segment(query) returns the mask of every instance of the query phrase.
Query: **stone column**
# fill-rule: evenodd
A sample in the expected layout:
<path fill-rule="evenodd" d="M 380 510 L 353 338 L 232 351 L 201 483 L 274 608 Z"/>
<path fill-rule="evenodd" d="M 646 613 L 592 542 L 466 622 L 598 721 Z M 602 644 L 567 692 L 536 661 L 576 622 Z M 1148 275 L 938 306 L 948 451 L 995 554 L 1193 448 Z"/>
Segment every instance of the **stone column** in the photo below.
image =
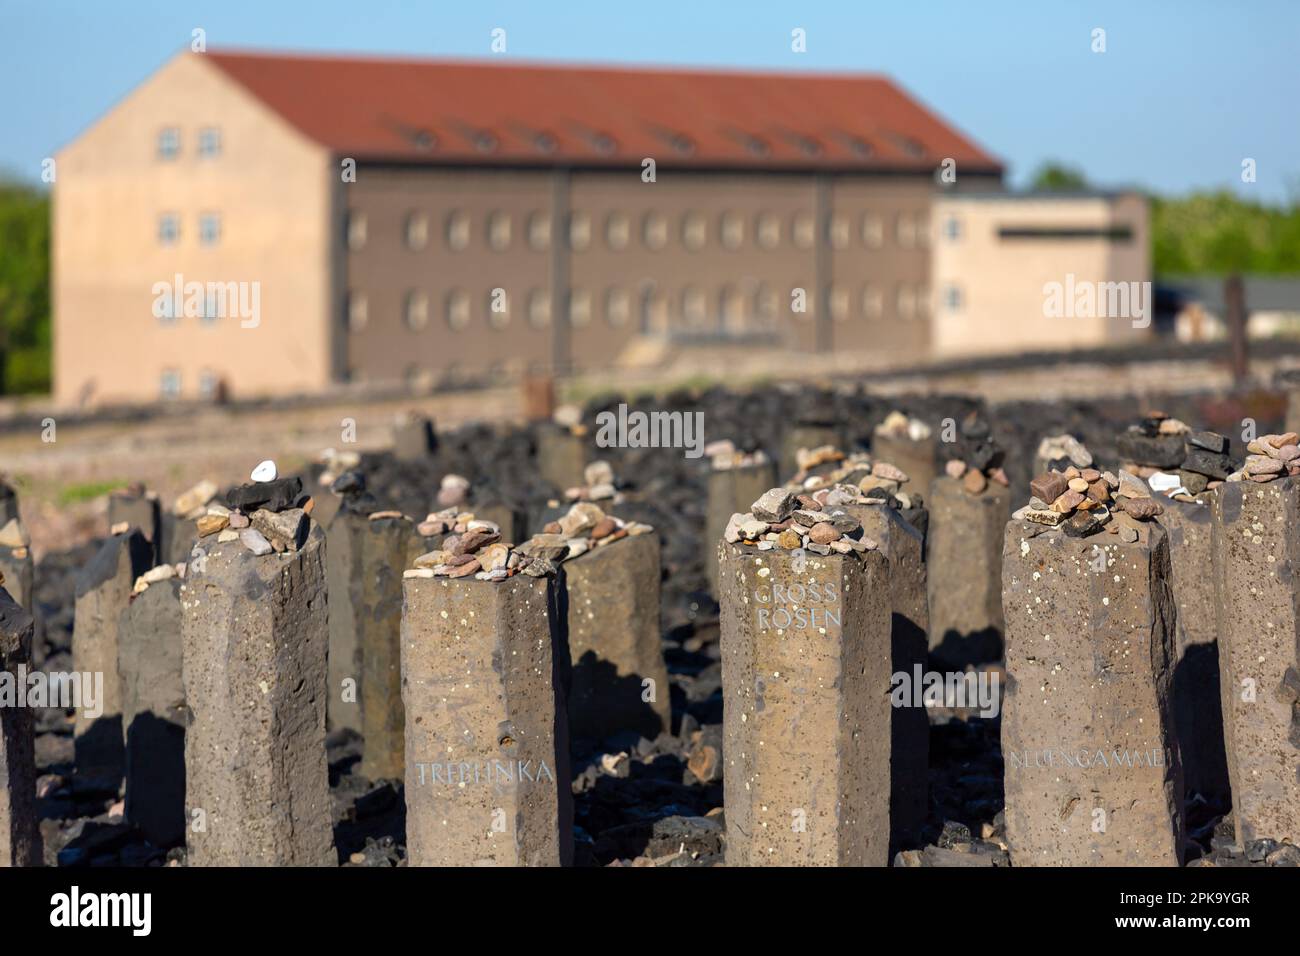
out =
<path fill-rule="evenodd" d="M 421 551 L 422 540 L 409 520 L 403 517 L 367 520 L 359 530 L 360 560 L 351 583 L 351 604 L 360 660 L 360 731 L 365 740 L 360 772 L 370 779 L 401 779 L 404 775 L 404 710 L 402 701 L 400 636 L 403 594 L 402 572 Z"/>
<path fill-rule="evenodd" d="M 1295 573 L 1300 566 L 1300 478 L 1286 478 L 1262 483 L 1248 481 L 1224 483 L 1212 498 L 1212 550 L 1225 746 L 1238 842 L 1244 845 L 1259 838 L 1300 843 L 1300 631 L 1297 624 Z"/>
<path fill-rule="evenodd" d="M 328 544 L 326 559 L 327 589 L 329 596 L 327 686 L 327 721 L 330 732 L 345 729 L 361 734 L 361 714 L 360 691 L 362 667 L 358 619 L 359 609 L 354 601 L 353 590 L 362 572 L 360 540 L 367 523 L 366 517 L 342 508 L 331 523 L 327 535 Z"/>
<path fill-rule="evenodd" d="M 16 502 L 13 507 L 15 515 L 0 525 L 0 583 L 9 593 L 15 602 L 24 607 L 31 607 L 34 583 L 34 568 L 30 548 L 30 537 L 22 521 L 16 514 L 17 509 Z"/>
<path fill-rule="evenodd" d="M 947 665 L 962 667 L 968 664 L 1001 659 L 1003 622 L 1001 575 L 1002 540 L 1010 513 L 1010 489 L 995 482 L 988 482 L 980 494 L 972 494 L 960 480 L 945 476 L 933 480 L 927 500 L 929 511 L 929 533 L 926 558 L 928 579 L 929 645 L 931 656 Z"/>
<path fill-rule="evenodd" d="M 6 525 L 10 521 L 19 517 L 19 502 L 15 490 L 4 480 L 0 478 L 0 526 Z"/>
<path fill-rule="evenodd" d="M 43 853 L 36 807 L 36 772 L 34 752 L 34 716 L 31 708 L 24 706 L 0 706 L 0 866 L 41 866 Z M 34 622 L 31 614 L 18 604 L 5 589 L 0 588 L 0 670 L 6 671 L 17 684 L 20 669 L 30 667 Z"/>
<path fill-rule="evenodd" d="M 190 552 L 198 535 L 197 519 L 181 517 L 165 512 L 160 519 L 160 538 L 158 551 L 160 562 L 173 564 L 186 563 L 190 560 Z"/>
<path fill-rule="evenodd" d="M 185 755 L 189 864 L 195 866 L 335 866 L 325 745 L 326 656 L 328 643 L 324 535 L 313 523 L 298 550 L 256 555 L 239 540 L 203 540 L 182 588 L 185 697 L 192 716 L 186 735 Z M 257 527 L 263 511 L 251 516 Z M 285 521 L 285 512 L 271 517 Z"/>
<path fill-rule="evenodd" d="M 398 417 L 394 424 L 393 452 L 398 461 L 419 462 L 428 460 L 436 452 L 437 444 L 433 421 L 424 416 L 414 414 Z"/>
<path fill-rule="evenodd" d="M 433 547 L 443 537 L 423 538 L 407 518 L 394 516 L 373 520 L 344 506 L 336 516 L 327 534 L 327 581 L 330 598 L 327 721 L 330 730 L 350 729 L 366 738 L 361 772 L 372 779 L 402 776 L 403 723 L 400 690 L 399 634 L 402 595 L 401 574 L 414 557 Z"/>
<path fill-rule="evenodd" d="M 182 620 L 180 598 L 181 579 L 171 578 L 150 584 L 145 591 L 134 596 L 122 613 L 119 624 L 119 666 L 122 714 L 125 733 L 125 817 L 157 847 L 171 847 L 185 843 L 185 730 L 186 712 L 182 672 Z"/>
<path fill-rule="evenodd" d="M 717 547 L 733 514 L 747 512 L 754 501 L 778 484 L 773 461 L 767 461 L 757 464 L 735 468 L 713 469 L 709 472 L 706 522 L 704 544 L 706 573 L 713 593 L 718 594 L 718 558 Z"/>
<path fill-rule="evenodd" d="M 668 677 L 663 657 L 660 621 L 660 541 L 652 531 L 591 548 L 585 554 L 565 562 L 568 598 L 568 629 L 570 656 L 573 668 L 569 707 L 571 737 L 598 740 L 627 729 L 653 740 L 660 732 L 671 730 L 671 710 Z M 653 691 L 653 700 L 644 700 L 646 690 Z M 646 678 L 654 683 L 643 689 Z"/>
<path fill-rule="evenodd" d="M 572 809 L 564 687 L 568 666 L 564 583 L 556 579 L 517 575 L 500 582 L 416 576 L 405 578 L 401 638 L 402 694 L 406 712 L 406 822 L 408 861 L 413 866 L 503 865 L 508 866 L 561 866 L 572 862 Z"/>
<path fill-rule="evenodd" d="M 500 527 L 501 541 L 513 543 L 524 539 L 524 521 L 522 515 L 507 503 L 498 499 L 483 502 L 471 503 L 464 510 L 470 511 L 477 520 L 489 521 Z"/>
<path fill-rule="evenodd" d="M 108 538 L 91 561 L 77 576 L 72 647 L 74 669 L 79 672 L 103 675 L 102 715 L 97 718 L 88 718 L 80 711 L 76 716 L 75 737 L 76 764 L 79 772 L 120 776 L 124 767 L 124 739 L 118 664 L 120 618 L 129 601 L 136 579 L 150 569 L 153 559 L 152 547 L 137 529 Z"/>
<path fill-rule="evenodd" d="M 584 483 L 584 474 L 588 454 L 586 438 L 569 428 L 543 423 L 537 430 L 537 448 L 538 468 L 542 477 L 561 492 L 571 487 L 579 486 Z"/>
<path fill-rule="evenodd" d="M 160 550 L 163 540 L 160 504 L 157 494 L 138 487 L 133 489 L 112 492 L 109 497 L 108 521 L 111 528 L 122 523 L 139 530 L 151 547 L 156 564 L 163 556 Z"/>
<path fill-rule="evenodd" d="M 1287 404 L 1285 416 L 1285 432 L 1300 432 L 1300 389 L 1292 388 L 1287 390 Z"/>
<path fill-rule="evenodd" d="M 929 489 L 933 481 L 940 473 L 936 440 L 934 436 L 917 441 L 905 435 L 893 435 L 877 430 L 872 436 L 871 456 L 873 461 L 889 463 L 901 469 L 909 478 L 908 488 Z"/>
<path fill-rule="evenodd" d="M 1003 554 L 1007 684 L 1001 716 L 1007 839 L 1013 866 L 1177 866 L 1183 859 L 1184 831 L 1181 767 L 1173 715 L 1174 620 L 1168 542 L 1159 525 L 1144 525 L 1133 544 L 1104 532 L 1080 539 L 1018 519 L 1007 524 Z"/>
<path fill-rule="evenodd" d="M 924 668 L 927 658 L 929 626 L 927 572 L 924 537 L 900 512 L 885 505 L 848 504 L 841 509 L 859 520 L 865 536 L 876 542 L 888 565 L 887 587 L 891 610 L 891 673 L 913 674 L 917 666 Z M 893 849 L 898 849 L 912 840 L 925 822 L 928 811 L 929 720 L 923 708 L 900 708 L 895 712 L 891 732 L 891 765 Z"/>
<path fill-rule="evenodd" d="M 724 702 L 724 788 L 728 866 L 888 865 L 891 829 L 890 740 L 893 715 L 888 694 L 891 667 L 887 561 L 880 552 L 819 555 L 780 550 L 760 551 L 748 545 L 720 542 L 721 643 Z"/>
<path fill-rule="evenodd" d="M 1216 620 L 1215 580 L 1213 565 L 1210 501 L 1218 492 L 1204 492 L 1196 502 L 1184 502 L 1161 496 L 1164 512 L 1156 519 L 1165 530 L 1170 550 L 1172 591 L 1176 609 L 1176 641 L 1174 677 L 1174 711 L 1187 792 L 1225 803 L 1231 794 L 1225 754 L 1220 682 L 1220 653 Z"/>

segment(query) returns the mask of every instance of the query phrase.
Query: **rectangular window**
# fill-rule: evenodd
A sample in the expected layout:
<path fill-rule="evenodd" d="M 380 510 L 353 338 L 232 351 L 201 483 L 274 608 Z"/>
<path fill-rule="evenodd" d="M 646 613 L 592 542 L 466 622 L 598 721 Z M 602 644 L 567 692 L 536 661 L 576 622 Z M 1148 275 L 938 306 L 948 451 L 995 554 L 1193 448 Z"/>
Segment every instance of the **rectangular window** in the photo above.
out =
<path fill-rule="evenodd" d="M 157 143 L 157 157 L 161 160 L 168 161 L 175 160 L 180 154 L 180 130 L 176 127 L 164 127 L 159 131 Z"/>
<path fill-rule="evenodd" d="M 962 297 L 960 287 L 950 284 L 944 287 L 944 300 L 945 308 L 949 311 L 959 311 L 962 306 Z"/>
<path fill-rule="evenodd" d="M 173 213 L 164 213 L 159 216 L 158 223 L 158 240 L 161 245 L 168 246 L 176 245 L 179 239 L 180 231 L 179 215 Z"/>
<path fill-rule="evenodd" d="M 213 246 L 219 243 L 221 232 L 221 218 L 219 213 L 205 213 L 200 216 L 199 229 L 200 243 L 205 246 Z"/>
<path fill-rule="evenodd" d="M 209 369 L 205 369 L 200 374 L 199 388 L 200 396 L 207 401 L 217 396 L 219 378 L 216 373 Z"/>
<path fill-rule="evenodd" d="M 219 156 L 221 152 L 221 133 L 218 127 L 203 127 L 199 132 L 198 151 L 200 158 L 213 158 Z"/>
<path fill-rule="evenodd" d="M 160 396 L 164 399 L 175 399 L 179 397 L 181 392 L 181 375 L 179 370 L 169 368 L 162 371 L 160 379 Z"/>
<path fill-rule="evenodd" d="M 945 220 L 944 227 L 944 237 L 950 241 L 958 241 L 961 237 L 961 221 L 955 217 L 949 217 Z"/>

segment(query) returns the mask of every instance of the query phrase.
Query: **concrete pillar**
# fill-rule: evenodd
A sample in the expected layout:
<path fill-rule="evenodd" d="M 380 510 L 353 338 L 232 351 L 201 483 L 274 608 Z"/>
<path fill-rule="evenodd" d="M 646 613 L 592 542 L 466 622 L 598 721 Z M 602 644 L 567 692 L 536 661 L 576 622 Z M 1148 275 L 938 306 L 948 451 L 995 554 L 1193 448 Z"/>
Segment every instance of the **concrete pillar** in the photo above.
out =
<path fill-rule="evenodd" d="M 799 469 L 797 456 L 800 449 L 813 449 L 828 445 L 838 449 L 845 446 L 843 431 L 837 424 L 829 422 L 819 423 L 807 422 L 790 426 L 783 435 L 780 458 L 780 474 L 786 478 L 795 474 Z M 738 510 L 742 513 L 747 509 L 743 508 Z"/>
<path fill-rule="evenodd" d="M 360 660 L 360 731 L 365 741 L 360 770 L 369 779 L 400 779 L 405 775 L 404 713 L 401 683 L 400 637 L 403 592 L 402 572 L 422 550 L 423 540 L 407 518 L 368 519 L 359 530 L 360 560 L 351 584 L 351 604 Z"/>
<path fill-rule="evenodd" d="M 358 619 L 360 610 L 354 600 L 353 589 L 362 572 L 361 536 L 368 524 L 367 518 L 344 509 L 339 511 L 329 528 L 326 559 L 327 589 L 329 597 L 327 683 L 327 722 L 330 732 L 345 729 L 361 734 L 361 714 L 360 691 L 362 667 Z"/>
<path fill-rule="evenodd" d="M 553 486 L 562 492 L 568 488 L 583 485 L 588 452 L 585 434 L 579 434 L 571 428 L 549 424 L 539 425 L 537 432 L 537 445 L 538 469 L 542 477 Z"/>
<path fill-rule="evenodd" d="M 821 556 L 777 549 L 768 551 L 720 542 L 721 651 L 724 698 L 724 793 L 728 866 L 849 865 L 888 865 L 891 829 L 890 740 L 893 711 L 888 695 L 891 667 L 887 560 L 879 551 Z"/>
<path fill-rule="evenodd" d="M 125 818 L 147 836 L 156 847 L 171 847 L 185 843 L 185 730 L 186 712 L 182 672 L 180 579 L 172 578 L 150 584 L 143 592 L 134 596 L 122 613 L 119 625 L 118 666 L 125 740 Z"/>
<path fill-rule="evenodd" d="M 33 561 L 30 550 L 30 537 L 21 519 L 16 516 L 16 502 L 13 508 L 15 516 L 4 521 L 0 528 L 0 582 L 17 604 L 28 608 L 32 606 L 34 579 Z"/>
<path fill-rule="evenodd" d="M 181 591 L 185 698 L 192 717 L 186 735 L 185 758 L 189 864 L 196 866 L 276 865 L 335 866 L 325 744 L 326 655 L 328 638 L 324 534 L 313 522 L 300 549 L 256 555 L 239 540 L 202 539 Z"/>
<path fill-rule="evenodd" d="M 160 519 L 160 538 L 158 550 L 160 563 L 188 563 L 190 552 L 198 535 L 197 519 L 181 517 L 165 512 Z"/>
<path fill-rule="evenodd" d="M 929 615 L 925 543 L 922 534 L 896 510 L 884 505 L 849 504 L 839 507 L 860 521 L 865 536 L 876 542 L 888 565 L 887 587 L 891 608 L 891 673 L 913 674 L 917 666 L 925 667 L 928 650 Z M 891 732 L 892 825 L 894 850 L 911 841 L 925 822 L 928 812 L 929 720 L 923 708 L 901 708 L 895 711 Z"/>
<path fill-rule="evenodd" d="M 909 478 L 908 487 L 923 491 L 929 489 L 933 481 L 940 473 L 937 442 L 934 435 L 920 440 L 914 440 L 906 435 L 895 435 L 877 430 L 872 436 L 871 455 L 873 461 L 889 463 L 902 470 Z"/>
<path fill-rule="evenodd" d="M 712 469 L 709 474 L 707 492 L 707 509 L 704 544 L 706 573 L 713 593 L 718 594 L 718 557 L 717 546 L 733 513 L 747 513 L 750 506 L 768 490 L 778 485 L 774 462 L 765 461 L 757 464 L 734 468 Z"/>
<path fill-rule="evenodd" d="M 476 520 L 490 521 L 499 527 L 502 541 L 512 543 L 522 541 L 525 536 L 523 515 L 507 503 L 498 499 L 489 499 L 484 501 L 470 503 L 465 510 L 471 512 Z"/>
<path fill-rule="evenodd" d="M 19 502 L 15 490 L 6 482 L 0 478 L 0 526 L 6 525 L 10 521 L 19 517 Z"/>
<path fill-rule="evenodd" d="M 141 486 L 129 489 L 112 492 L 109 497 L 108 520 L 111 528 L 123 523 L 140 531 L 150 546 L 156 563 L 162 558 L 160 547 L 162 543 L 161 512 L 158 496 L 155 492 L 146 491 Z"/>
<path fill-rule="evenodd" d="M 1003 571 L 1007 682 L 1001 725 L 1007 838 L 1013 866 L 1174 866 L 1182 863 L 1184 835 L 1182 778 L 1173 714 L 1174 620 L 1168 543 L 1164 531 L 1156 524 L 1143 524 L 1133 544 L 1105 532 L 1080 538 L 1022 520 L 1011 520 L 1005 529 Z"/>
<path fill-rule="evenodd" d="M 1215 577 L 1211 572 L 1213 562 L 1210 501 L 1218 492 L 1205 492 L 1195 502 L 1184 502 L 1160 496 L 1164 512 L 1156 519 L 1165 530 L 1169 542 L 1172 590 L 1176 609 L 1176 640 L 1174 678 L 1174 706 L 1186 791 L 1224 802 L 1231 795 L 1225 754 L 1220 682 L 1220 653 L 1216 623 Z"/>
<path fill-rule="evenodd" d="M 1010 512 L 1010 489 L 995 482 L 987 482 L 979 494 L 972 493 L 961 480 L 945 476 L 933 480 L 928 493 L 929 524 L 926 561 L 929 621 L 929 652 L 935 659 L 959 668 L 966 664 L 1000 660 L 1002 650 L 1003 613 L 1002 609 L 1001 556 L 1003 535 Z"/>
<path fill-rule="evenodd" d="M 671 731 L 671 710 L 668 677 L 663 657 L 660 621 L 660 541 L 652 531 L 594 547 L 583 554 L 565 562 L 568 598 L 568 633 L 573 682 L 569 696 L 570 734 L 575 738 L 603 739 L 620 731 L 632 730 L 652 740 L 661 732 Z M 654 700 L 642 700 L 650 690 Z M 654 683 L 643 688 L 646 678 Z"/>
<path fill-rule="evenodd" d="M 34 752 L 34 712 L 27 706 L 0 706 L 0 866 L 41 866 L 43 853 L 36 807 L 36 772 Z M 4 588 L 0 588 L 0 669 L 11 675 L 16 687 L 20 668 L 30 667 L 34 621 L 30 613 L 17 603 Z"/>
<path fill-rule="evenodd" d="M 327 533 L 327 584 L 330 597 L 327 722 L 330 731 L 348 728 L 366 738 L 361 772 L 372 779 L 401 777 L 403 738 L 400 686 L 399 635 L 402 594 L 401 575 L 413 558 L 436 546 L 443 536 L 424 538 L 406 517 L 386 517 L 373 520 L 346 507 L 337 514 Z"/>
<path fill-rule="evenodd" d="M 75 753 L 78 772 L 120 776 L 124 767 L 124 739 L 118 666 L 120 617 L 128 604 L 137 578 L 152 567 L 153 549 L 137 529 L 108 538 L 88 565 L 77 576 L 72 649 L 74 670 L 103 675 L 102 715 L 91 719 L 78 711 L 75 729 Z"/>
<path fill-rule="evenodd" d="M 1212 548 L 1225 746 L 1238 843 L 1264 838 L 1300 844 L 1300 640 L 1295 599 L 1295 574 L 1300 565 L 1300 478 L 1285 478 L 1261 483 L 1246 481 L 1224 483 L 1212 498 Z"/>
<path fill-rule="evenodd" d="M 401 461 L 414 462 L 426 461 L 435 453 L 437 446 L 436 436 L 433 421 L 425 416 L 417 414 L 400 416 L 395 420 L 393 432 L 393 451 L 395 458 Z"/>
<path fill-rule="evenodd" d="M 515 575 L 502 582 L 415 576 L 405 578 L 401 639 L 402 694 L 406 712 L 406 825 L 408 860 L 411 866 L 503 865 L 508 866 L 562 866 L 572 862 L 572 808 L 564 684 L 568 676 L 565 589 L 561 580 Z"/>
<path fill-rule="evenodd" d="M 1300 389 L 1292 388 L 1287 391 L 1287 405 L 1285 415 L 1285 423 L 1284 432 L 1300 432 Z"/>

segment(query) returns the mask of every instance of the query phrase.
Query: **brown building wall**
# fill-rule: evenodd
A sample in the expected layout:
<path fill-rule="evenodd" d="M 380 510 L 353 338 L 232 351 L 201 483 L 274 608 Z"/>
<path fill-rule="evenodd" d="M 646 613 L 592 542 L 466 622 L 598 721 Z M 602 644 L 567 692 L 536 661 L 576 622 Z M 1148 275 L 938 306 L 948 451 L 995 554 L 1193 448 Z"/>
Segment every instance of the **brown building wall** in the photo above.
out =
<path fill-rule="evenodd" d="M 339 224 L 336 242 L 346 249 L 345 295 L 336 319 L 346 332 L 348 374 L 353 380 L 392 381 L 451 370 L 516 372 L 550 363 L 553 331 L 540 312 L 529 318 L 529 298 L 550 293 L 549 224 L 546 244 L 539 250 L 529 240 L 529 224 L 547 222 L 550 215 L 550 174 L 546 171 L 360 167 L 356 181 L 342 187 L 345 219 Z M 408 243 L 408 225 L 417 216 L 426 222 L 423 248 Z M 417 308 L 409 323 L 406 304 L 409 296 L 424 296 L 423 325 Z M 506 311 L 494 313 L 489 308 L 493 289 L 502 289 Z M 364 296 L 364 322 L 348 303 Z M 462 296 L 466 313 L 452 314 L 453 299 Z M 488 238 L 488 221 L 497 225 L 497 247 Z M 466 229 L 461 248 L 459 228 Z M 356 234 L 364 227 L 364 241 Z"/>
<path fill-rule="evenodd" d="M 811 351 L 822 341 L 841 351 L 919 353 L 928 345 L 928 230 L 931 189 L 929 178 L 659 171 L 654 182 L 642 181 L 641 171 L 549 171 L 363 167 L 342 193 L 350 224 L 340 222 L 338 242 L 346 251 L 346 304 L 340 308 L 340 327 L 347 328 L 347 367 L 355 380 L 440 379 L 449 369 L 472 373 L 550 367 L 557 345 L 577 369 L 616 366 L 646 337 L 681 339 L 741 335 L 776 346 Z M 424 217 L 424 247 L 412 249 L 407 234 L 413 217 Z M 503 289 L 508 312 L 492 313 L 490 295 Z M 835 310 L 826 316 L 822 282 L 828 283 Z M 423 296 L 413 313 L 418 329 L 408 321 L 408 299 Z M 795 311 L 796 289 L 803 290 L 807 310 Z M 831 326 L 828 341 L 817 332 L 822 321 Z M 913 306 L 900 311 L 900 289 Z M 557 196 L 568 208 L 553 209 Z"/>
<path fill-rule="evenodd" d="M 930 346 L 930 250 L 931 204 L 935 189 L 930 178 L 881 178 L 846 176 L 833 181 L 827 242 L 830 250 L 831 289 L 829 297 L 833 347 L 837 352 L 897 356 L 921 356 Z"/>

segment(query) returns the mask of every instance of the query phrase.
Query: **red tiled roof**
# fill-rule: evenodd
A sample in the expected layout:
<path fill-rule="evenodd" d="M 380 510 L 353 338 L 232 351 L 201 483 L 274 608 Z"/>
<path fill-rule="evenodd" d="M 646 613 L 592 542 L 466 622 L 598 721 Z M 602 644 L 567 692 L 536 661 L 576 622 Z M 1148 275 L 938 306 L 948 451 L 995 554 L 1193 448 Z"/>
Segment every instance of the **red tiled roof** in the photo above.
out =
<path fill-rule="evenodd" d="M 865 74 L 778 73 L 626 68 L 209 52 L 201 54 L 308 137 L 340 154 L 360 159 L 434 163 L 623 165 L 654 156 L 659 165 L 771 168 L 840 168 L 934 170 L 946 156 L 955 159 L 959 170 L 1001 171 L 1001 163 L 883 77 Z"/>

